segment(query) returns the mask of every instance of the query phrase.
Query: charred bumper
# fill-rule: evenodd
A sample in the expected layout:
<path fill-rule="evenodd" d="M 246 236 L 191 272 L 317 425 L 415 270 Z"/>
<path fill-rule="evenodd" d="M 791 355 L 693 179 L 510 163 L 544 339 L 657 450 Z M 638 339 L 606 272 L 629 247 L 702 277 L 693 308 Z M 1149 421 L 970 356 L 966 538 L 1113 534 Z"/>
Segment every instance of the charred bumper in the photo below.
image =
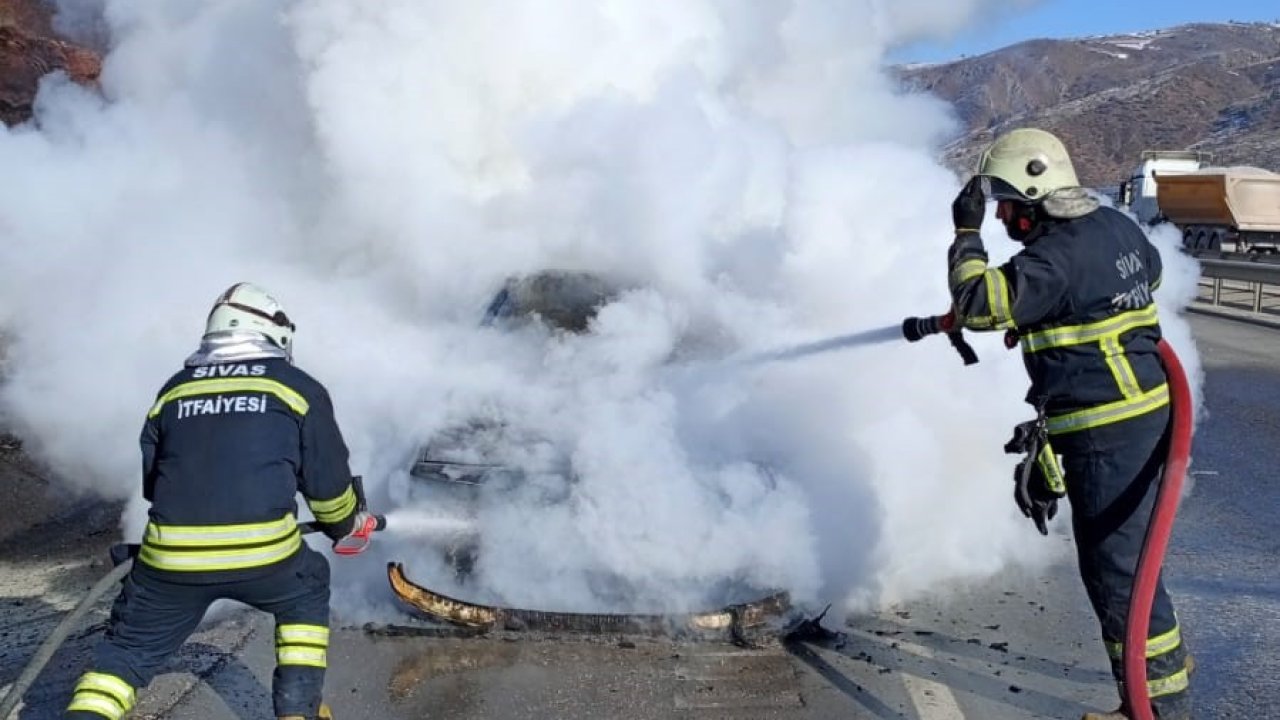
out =
<path fill-rule="evenodd" d="M 408 579 L 400 563 L 388 563 L 388 576 L 391 587 L 400 600 L 432 620 L 483 632 L 500 630 L 616 634 L 629 634 L 710 637 L 738 640 L 769 627 L 790 610 L 789 593 L 775 592 L 753 601 L 702 612 L 673 614 L 589 613 L 555 612 L 488 606 L 455 599 L 421 586 Z"/>

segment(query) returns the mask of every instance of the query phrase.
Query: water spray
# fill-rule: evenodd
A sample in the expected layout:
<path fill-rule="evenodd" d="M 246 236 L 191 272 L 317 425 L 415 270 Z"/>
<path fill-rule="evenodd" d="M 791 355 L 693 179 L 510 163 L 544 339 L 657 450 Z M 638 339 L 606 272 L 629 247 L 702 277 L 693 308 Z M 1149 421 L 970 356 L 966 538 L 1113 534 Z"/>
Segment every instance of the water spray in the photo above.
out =
<path fill-rule="evenodd" d="M 739 358 L 730 358 L 717 366 L 723 368 L 745 368 L 776 362 L 785 362 L 829 352 L 883 344 L 904 339 L 910 342 L 915 342 L 929 335 L 945 332 L 967 366 L 979 362 L 976 354 L 961 334 L 952 311 L 944 315 L 924 317 L 910 317 L 904 320 L 901 325 L 892 325 L 752 354 Z"/>
<path fill-rule="evenodd" d="M 744 366 L 751 366 L 780 361 L 787 361 L 818 354 L 844 349 L 881 344 L 899 339 L 899 328 L 895 325 L 861 332 L 838 336 L 822 340 L 754 354 L 733 363 Z"/>
<path fill-rule="evenodd" d="M 387 526 L 391 534 L 433 540 L 451 540 L 463 537 L 474 537 L 479 535 L 478 523 L 472 518 L 436 513 L 410 508 L 402 508 L 387 513 Z"/>

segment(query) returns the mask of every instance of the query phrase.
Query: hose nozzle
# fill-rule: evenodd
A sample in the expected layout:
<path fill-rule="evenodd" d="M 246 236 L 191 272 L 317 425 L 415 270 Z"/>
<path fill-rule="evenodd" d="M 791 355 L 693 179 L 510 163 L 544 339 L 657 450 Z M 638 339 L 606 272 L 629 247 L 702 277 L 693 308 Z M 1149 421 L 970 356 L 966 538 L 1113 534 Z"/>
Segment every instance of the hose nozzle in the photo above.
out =
<path fill-rule="evenodd" d="M 948 313 L 943 315 L 924 317 L 909 317 L 904 320 L 902 328 L 904 337 L 910 342 L 916 342 L 927 336 L 950 331 L 954 326 L 954 313 Z"/>
<path fill-rule="evenodd" d="M 964 339 L 960 330 L 957 326 L 954 310 L 942 315 L 923 317 L 910 317 L 903 320 L 902 332 L 906 340 L 910 342 L 916 342 L 927 336 L 942 333 L 947 334 L 952 345 L 960 355 L 966 366 L 979 362 L 976 354 Z"/>

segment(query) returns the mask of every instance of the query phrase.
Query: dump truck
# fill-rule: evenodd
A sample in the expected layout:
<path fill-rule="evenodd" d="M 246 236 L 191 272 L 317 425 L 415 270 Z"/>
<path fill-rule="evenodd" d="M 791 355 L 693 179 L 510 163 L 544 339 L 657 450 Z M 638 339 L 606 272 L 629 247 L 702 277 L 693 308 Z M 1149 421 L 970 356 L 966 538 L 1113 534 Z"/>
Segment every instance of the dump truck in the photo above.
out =
<path fill-rule="evenodd" d="M 1232 167 L 1228 168 L 1208 168 L 1189 173 L 1159 178 L 1158 204 L 1163 217 L 1182 229 L 1184 244 L 1189 249 L 1222 250 L 1224 245 L 1233 246 L 1237 252 L 1276 253 L 1280 247 L 1280 174 L 1254 167 Z"/>
<path fill-rule="evenodd" d="M 1215 250 L 1232 249 L 1239 252 L 1274 253 L 1280 251 L 1280 174 L 1259 168 L 1246 166 L 1214 167 L 1207 164 L 1211 158 L 1208 154 L 1191 151 L 1146 151 L 1137 172 L 1120 186 L 1119 201 L 1142 222 L 1152 225 L 1168 222 L 1178 227 L 1182 234 L 1185 247 L 1195 250 Z"/>

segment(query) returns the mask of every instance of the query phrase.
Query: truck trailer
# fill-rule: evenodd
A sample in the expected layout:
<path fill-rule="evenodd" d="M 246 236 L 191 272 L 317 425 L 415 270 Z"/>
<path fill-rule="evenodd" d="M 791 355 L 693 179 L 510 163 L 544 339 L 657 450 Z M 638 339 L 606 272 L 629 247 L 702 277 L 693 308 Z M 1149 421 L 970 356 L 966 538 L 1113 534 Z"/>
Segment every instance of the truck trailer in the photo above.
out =
<path fill-rule="evenodd" d="M 1206 164 L 1212 159 L 1208 154 L 1191 151 L 1148 151 L 1143 153 L 1139 169 L 1119 188 L 1119 204 L 1133 213 L 1139 221 L 1151 225 L 1168 222 L 1180 229 L 1185 247 L 1194 250 L 1215 250 L 1232 249 L 1239 252 L 1274 253 L 1280 250 L 1280 175 L 1260 168 L 1243 166 L 1215 167 Z"/>
<path fill-rule="evenodd" d="M 1237 252 L 1275 253 L 1280 246 L 1280 174 L 1253 167 L 1233 167 L 1229 168 L 1208 168 L 1189 173 L 1159 178 L 1158 205 L 1163 216 L 1182 230 L 1184 245 L 1191 249 L 1222 250 L 1224 245 L 1233 245 Z"/>

